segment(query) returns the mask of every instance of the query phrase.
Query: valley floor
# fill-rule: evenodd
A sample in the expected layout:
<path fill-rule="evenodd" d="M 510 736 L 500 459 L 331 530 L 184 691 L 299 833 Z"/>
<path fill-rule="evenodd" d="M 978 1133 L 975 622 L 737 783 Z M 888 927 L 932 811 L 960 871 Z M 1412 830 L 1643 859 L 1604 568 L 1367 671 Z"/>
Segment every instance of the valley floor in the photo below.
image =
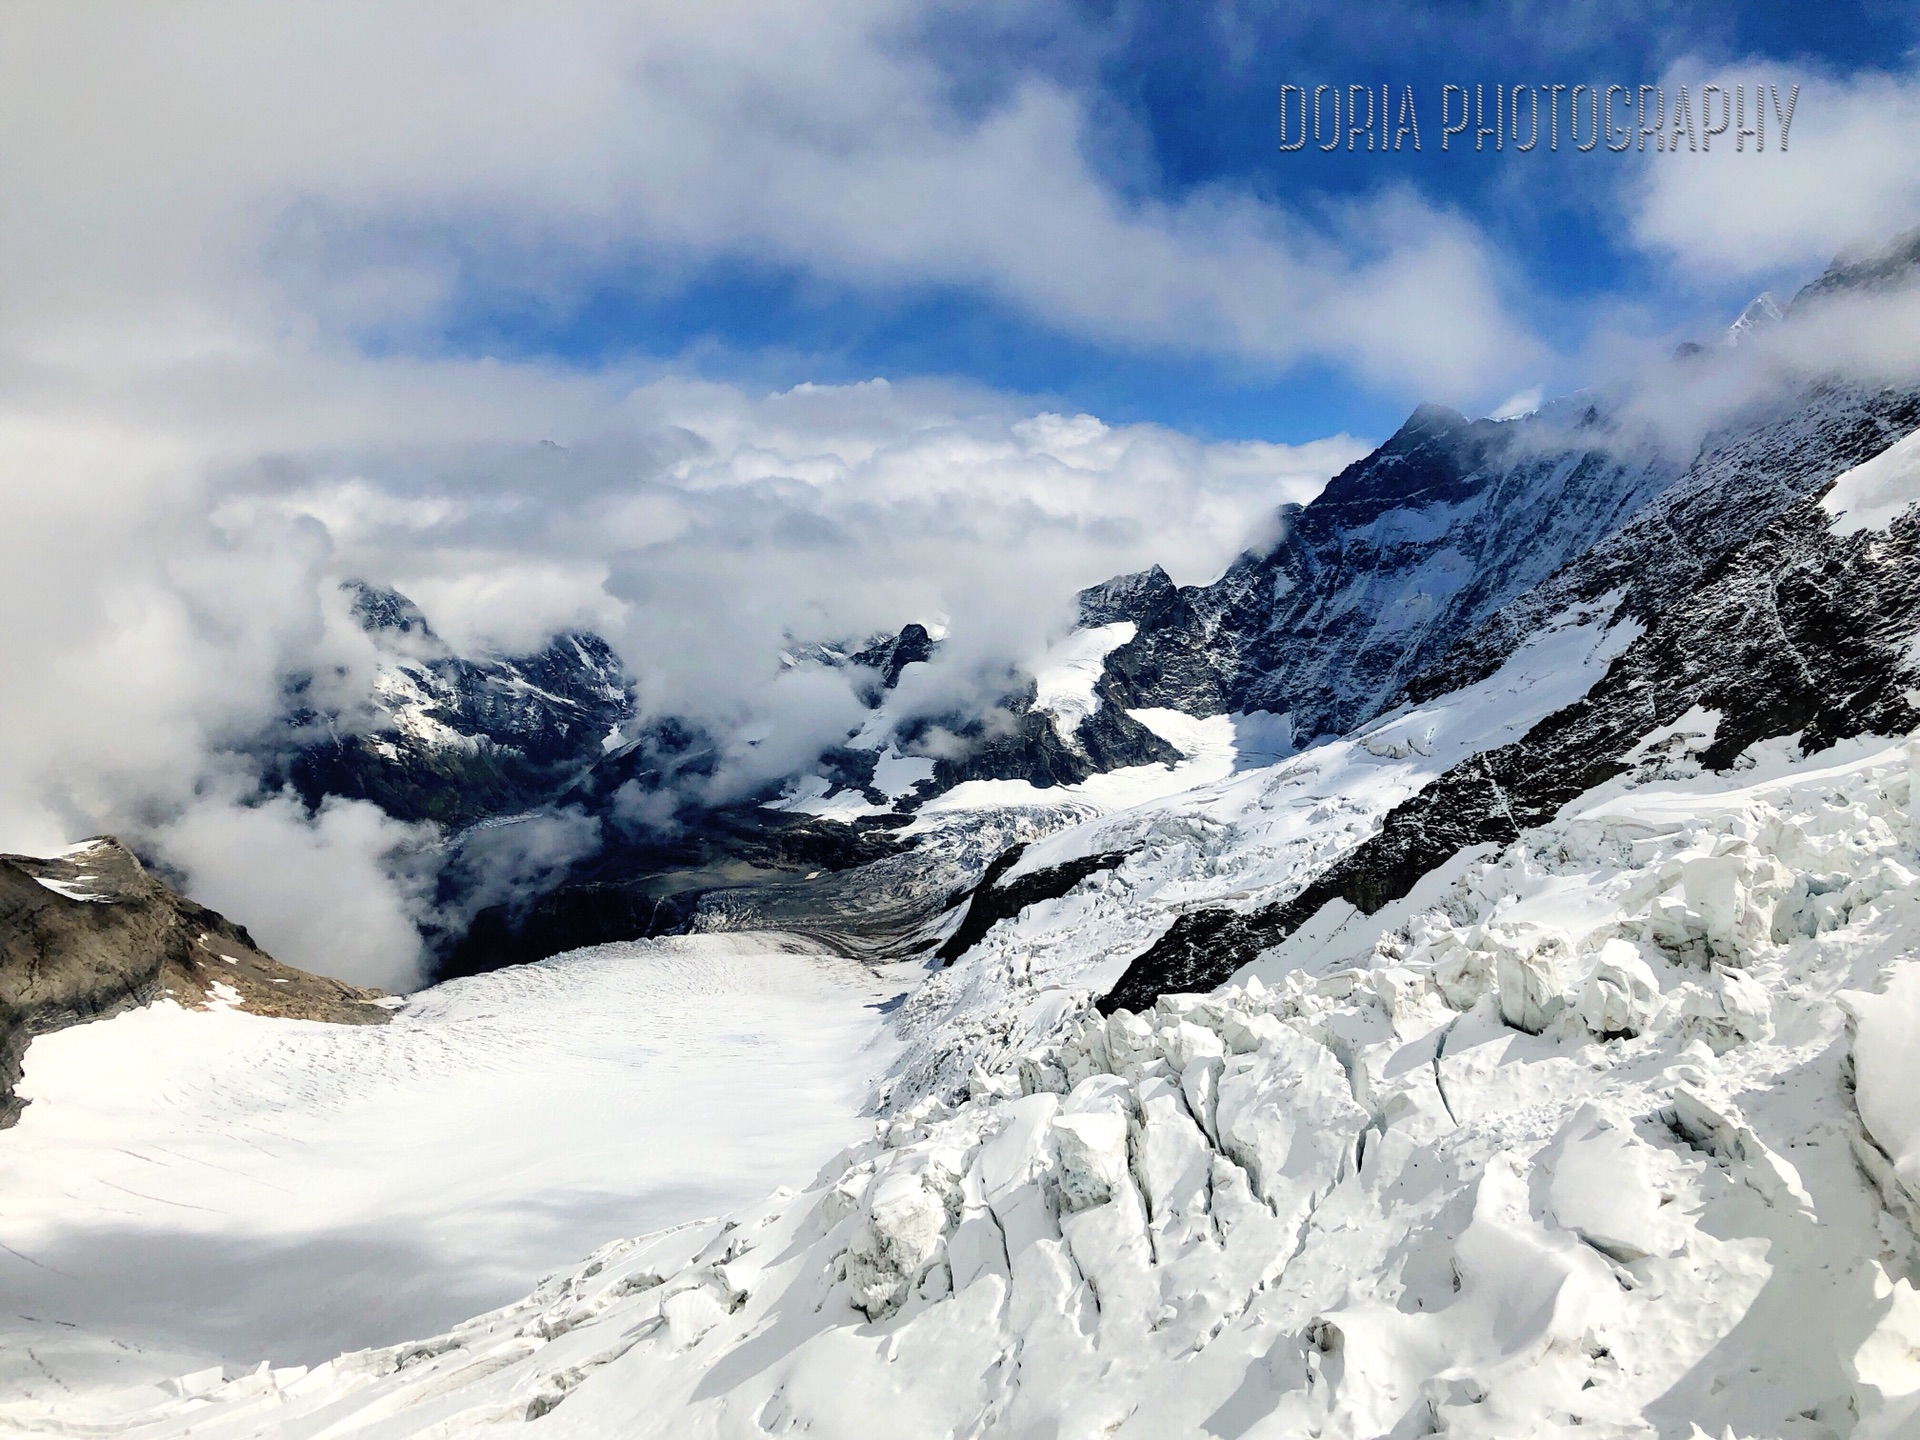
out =
<path fill-rule="evenodd" d="M 869 1078 L 892 1058 L 880 1008 L 893 993 L 866 970 L 786 935 L 712 935 L 607 946 L 440 986 L 414 997 L 388 1027 L 348 1027 L 160 1005 L 40 1038 L 29 1050 L 22 1093 L 31 1100 L 18 1127 L 0 1138 L 0 1398 L 42 1403 L 222 1365 L 241 1370 L 264 1358 L 306 1363 L 436 1330 L 511 1299 L 607 1239 L 706 1216 L 811 1180 L 822 1158 L 871 1128 L 860 1116 Z"/>

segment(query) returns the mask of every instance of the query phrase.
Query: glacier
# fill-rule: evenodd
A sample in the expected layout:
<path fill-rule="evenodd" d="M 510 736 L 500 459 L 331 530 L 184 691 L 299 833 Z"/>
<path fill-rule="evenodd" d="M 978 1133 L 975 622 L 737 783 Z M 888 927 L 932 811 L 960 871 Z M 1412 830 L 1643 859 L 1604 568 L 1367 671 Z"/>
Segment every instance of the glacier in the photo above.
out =
<path fill-rule="evenodd" d="M 151 1233 L 167 1201 L 218 1211 L 264 1179 L 308 1198 L 250 1201 L 249 1225 L 332 1214 L 349 1175 L 459 1275 L 403 1338 L 376 1326 L 115 1355 L 105 1329 L 26 1317 L 37 1357 L 0 1390 L 0 1433 L 232 1437 L 550 1435 L 1072 1437 L 1614 1437 L 1618 1440 L 1909 1440 L 1920 1427 L 1920 665 L 1920 389 L 1823 377 L 1789 379 L 1718 422 L 1684 463 L 1637 438 L 1613 400 L 1587 395 L 1480 422 L 1429 406 L 1212 585 L 1180 587 L 1156 569 L 1082 591 L 1078 625 L 1012 687 L 968 757 L 931 759 L 894 715 L 901 672 L 936 653 L 923 626 L 859 646 L 794 646 L 789 662 L 870 668 L 869 719 L 842 748 L 669 854 L 610 847 L 533 905 L 525 944 L 568 953 L 423 991 L 378 1031 L 317 1037 L 300 1022 L 160 1006 L 35 1041 L 22 1088 L 36 1103 L 0 1149 L 17 1176 L 0 1230 L 19 1276 L 51 1255 L 122 1264 L 83 1232 L 130 1202 Z M 567 799 L 613 826 L 628 788 L 699 753 L 699 737 L 667 725 L 569 767 Z M 1675 366 L 1737 365 L 1852 280 L 1839 264 L 1745 343 L 1680 357 Z M 420 1277 L 371 1265 L 346 1278 L 371 1314 Z M 273 1137 L 304 1147 L 269 1166 L 216 1136 Z M 45 1272 L 20 1292 L 73 1305 L 78 1279 Z M 683 935 L 574 948 L 638 924 Z M 580 672 L 617 706 L 616 678 L 596 661 Z M 259 1327 L 301 1314 L 298 1298 L 263 1306 Z"/>
<path fill-rule="evenodd" d="M 1043 1040 L 975 1071 L 966 1095 L 900 1105 L 801 1189 L 601 1248 L 516 1301 L 432 1337 L 301 1365 L 194 1374 L 63 1403 L 11 1401 L 0 1422 L 23 1433 L 414 1436 L 489 1433 L 539 1419 L 543 1434 L 613 1435 L 1512 1436 L 1904 1437 L 1920 1419 L 1920 1304 L 1912 1290 L 1916 1063 L 1905 1037 L 1920 980 L 1916 744 L 1860 738 L 1807 757 L 1786 742 L 1758 746 L 1742 769 L 1663 779 L 1657 758 L 1495 852 L 1463 855 L 1375 914 L 1334 913 L 1207 994 L 1167 994 L 1143 1013 L 1064 1010 Z"/>

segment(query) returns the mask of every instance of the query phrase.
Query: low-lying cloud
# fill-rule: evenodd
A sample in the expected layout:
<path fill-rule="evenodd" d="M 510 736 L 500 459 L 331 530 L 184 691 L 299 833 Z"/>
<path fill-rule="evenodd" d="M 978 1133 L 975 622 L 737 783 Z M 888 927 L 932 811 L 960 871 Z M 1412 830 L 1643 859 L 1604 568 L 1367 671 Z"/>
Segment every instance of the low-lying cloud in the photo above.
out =
<path fill-rule="evenodd" d="M 419 925 L 429 903 L 425 882 L 406 862 L 430 839 L 429 827 L 402 825 L 369 802 L 330 797 L 311 815 L 291 793 L 259 799 L 227 787 L 211 787 L 196 795 L 144 839 L 187 873 L 195 897 L 245 924 L 271 955 L 302 968 L 384 988 L 407 989 L 418 982 L 422 958 Z"/>
<path fill-rule="evenodd" d="M 102 829 L 121 832 L 185 876 L 194 894 L 254 928 L 271 951 L 352 979 L 400 987 L 418 977 L 417 923 L 439 920 L 420 874 L 429 837 L 358 802 L 335 802 L 311 817 L 285 796 L 258 797 L 253 757 L 287 710 L 289 677 L 313 677 L 303 700 L 355 722 L 380 659 L 338 590 L 347 577 L 392 584 L 420 602 L 437 631 L 465 651 L 516 652 L 574 626 L 604 633 L 634 671 L 648 713 L 686 716 L 711 730 L 723 748 L 710 799 L 744 795 L 842 739 L 864 714 L 846 673 L 792 671 L 780 656 L 794 641 L 860 639 L 920 619 L 951 628 L 931 682 L 962 698 L 1038 652 L 1069 621 L 1074 588 L 1158 561 L 1186 581 L 1209 578 L 1282 501 L 1304 499 L 1366 446 L 1343 436 L 1304 446 L 1204 442 L 1161 428 L 1038 412 L 1017 397 L 939 384 L 805 386 L 775 394 L 621 373 L 280 356 L 263 359 L 237 397 L 178 365 L 121 375 L 127 387 L 104 406 L 95 371 L 43 392 L 37 413 L 0 395 L 0 464 L 21 504 L 0 536 L 0 603 L 8 611 L 0 717 L 9 763 L 0 775 L 0 848 L 41 851 Z M 552 817 L 460 851 L 486 899 L 506 899 L 587 849 L 591 822 Z M 486 396 L 470 414 L 448 402 L 465 392 Z"/>

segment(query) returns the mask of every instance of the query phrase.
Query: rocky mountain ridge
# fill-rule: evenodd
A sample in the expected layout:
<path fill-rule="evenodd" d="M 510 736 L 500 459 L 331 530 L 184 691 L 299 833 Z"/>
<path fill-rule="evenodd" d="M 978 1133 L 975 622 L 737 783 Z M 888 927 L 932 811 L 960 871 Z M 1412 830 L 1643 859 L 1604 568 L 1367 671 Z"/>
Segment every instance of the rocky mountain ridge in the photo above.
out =
<path fill-rule="evenodd" d="M 12 1092 L 22 1073 L 22 1058 L 33 1036 L 106 1016 L 165 997 L 192 1008 L 225 1005 L 259 1014 L 354 1024 L 382 1024 L 390 1015 L 379 993 L 282 965 L 260 950 L 244 928 L 174 892 L 145 869 L 134 854 L 113 837 L 97 837 L 54 857 L 0 856 L 0 1129 L 17 1121 L 23 1104 Z"/>
<path fill-rule="evenodd" d="M 1081 594 L 1083 624 L 1132 620 L 1139 634 L 1108 656 L 1102 689 L 1128 707 L 1163 705 L 1197 715 L 1253 711 L 1288 714 L 1301 741 L 1347 732 L 1389 707 L 1406 684 L 1488 617 L 1617 529 L 1679 478 L 1679 469 L 1658 451 L 1617 434 L 1597 402 L 1577 396 L 1515 421 L 1475 420 L 1425 404 L 1377 451 L 1338 474 L 1313 502 L 1282 511 L 1283 535 L 1271 551 L 1242 556 L 1212 585 L 1175 588 L 1162 570 L 1116 579 Z"/>
<path fill-rule="evenodd" d="M 268 738 L 268 785 L 290 784 L 310 807 L 329 795 L 372 801 L 397 819 L 457 826 L 543 804 L 609 748 L 636 716 L 631 681 L 610 646 L 597 635 L 576 631 L 555 636 L 540 652 L 478 659 L 456 655 L 436 634 L 413 602 L 393 589 L 348 580 L 352 614 L 382 655 L 363 714 L 320 713 L 302 703 L 311 681 L 297 676 L 288 682 L 292 705 L 281 726 Z"/>

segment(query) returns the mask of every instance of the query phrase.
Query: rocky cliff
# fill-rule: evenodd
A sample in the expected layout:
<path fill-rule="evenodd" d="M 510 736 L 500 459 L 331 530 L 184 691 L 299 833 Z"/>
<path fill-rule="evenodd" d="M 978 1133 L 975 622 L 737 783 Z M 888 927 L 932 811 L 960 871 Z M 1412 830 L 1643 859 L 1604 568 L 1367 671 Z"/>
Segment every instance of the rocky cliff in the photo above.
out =
<path fill-rule="evenodd" d="M 0 855 L 0 1128 L 15 1123 L 24 1104 L 13 1093 L 32 1037 L 167 997 L 196 1009 L 220 1003 L 259 1014 L 354 1024 L 382 1023 L 390 1017 L 378 993 L 282 965 L 260 950 L 244 928 L 174 892 L 144 869 L 132 852 L 112 837 L 99 837 L 52 858 Z"/>

